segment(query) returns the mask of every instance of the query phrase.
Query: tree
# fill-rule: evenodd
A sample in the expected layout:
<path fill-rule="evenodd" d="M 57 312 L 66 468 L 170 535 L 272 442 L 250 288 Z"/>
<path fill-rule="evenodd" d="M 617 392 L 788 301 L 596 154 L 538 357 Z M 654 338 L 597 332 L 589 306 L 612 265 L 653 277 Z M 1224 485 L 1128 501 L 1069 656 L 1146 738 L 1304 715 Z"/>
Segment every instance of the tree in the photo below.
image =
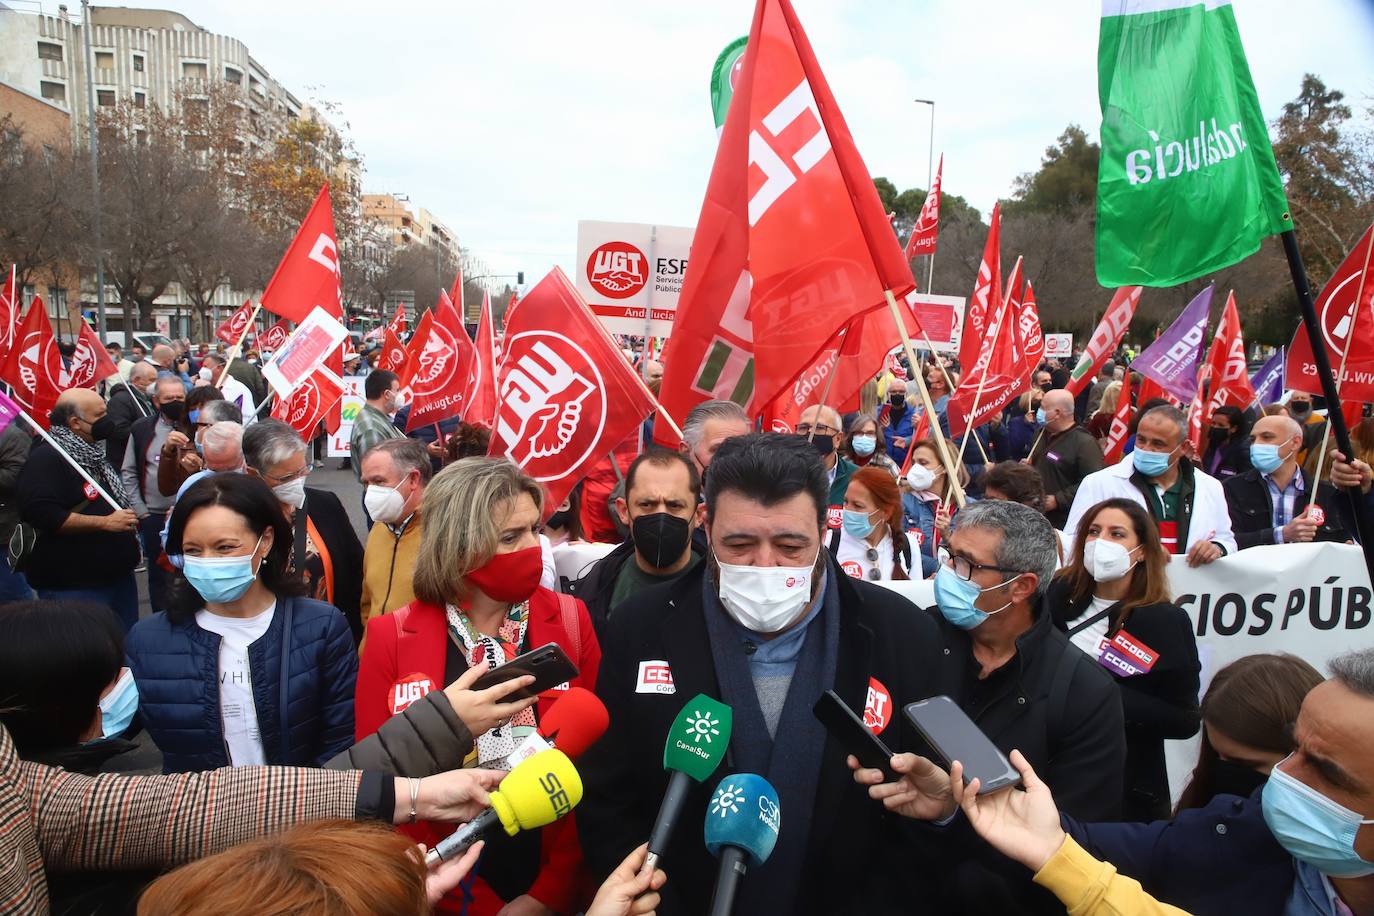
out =
<path fill-rule="evenodd" d="M 1070 124 L 1061 134 L 1056 143 L 1047 147 L 1038 172 L 1021 174 L 1014 182 L 1015 190 L 1012 198 L 1003 204 L 1004 215 L 1010 216 L 1028 212 L 1054 212 L 1071 214 L 1083 208 L 1095 206 L 1098 163 L 1100 155 L 1100 145 L 1089 141 L 1085 132 L 1078 125 Z"/>
<path fill-rule="evenodd" d="M 72 248 L 77 229 L 69 206 L 70 188 L 77 166 L 68 148 L 52 149 L 31 143 L 9 114 L 0 119 L 0 201 L 4 201 L 4 218 L 0 222 L 0 274 L 8 275 L 10 265 L 14 265 L 19 286 L 39 285 L 40 278 L 58 286 L 76 286 L 79 281 L 79 266 L 73 261 Z M 80 306 L 76 303 L 69 303 L 69 308 Z"/>

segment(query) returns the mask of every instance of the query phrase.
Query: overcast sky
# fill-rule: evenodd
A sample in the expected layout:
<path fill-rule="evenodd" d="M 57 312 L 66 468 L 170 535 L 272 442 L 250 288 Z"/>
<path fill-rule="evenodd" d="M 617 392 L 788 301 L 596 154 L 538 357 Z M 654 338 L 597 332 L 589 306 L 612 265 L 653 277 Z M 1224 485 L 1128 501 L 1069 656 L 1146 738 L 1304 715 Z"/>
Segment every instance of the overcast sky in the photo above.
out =
<path fill-rule="evenodd" d="M 714 154 L 715 134 L 709 104 L 709 71 L 722 46 L 749 30 L 753 0 L 610 0 L 412 3 L 339 0 L 325 5 L 262 0 L 168 0 L 202 27 L 243 40 L 255 58 L 300 98 L 315 95 L 341 104 L 366 167 L 365 190 L 402 193 L 433 212 L 497 272 L 524 270 L 531 283 L 556 263 L 571 273 L 579 218 L 694 226 Z M 900 188 L 926 184 L 929 107 L 913 104 L 916 97 L 935 99 L 935 151 L 946 155 L 945 186 L 984 211 L 1010 191 L 1014 177 L 1037 166 L 1044 148 L 1072 121 L 1097 136 L 1096 47 L 1100 3 L 1087 0 L 792 0 L 872 175 L 887 175 Z M 1274 118 L 1309 70 L 1362 106 L 1374 93 L 1374 5 L 1364 0 L 1236 0 L 1236 13 L 1266 118 Z"/>

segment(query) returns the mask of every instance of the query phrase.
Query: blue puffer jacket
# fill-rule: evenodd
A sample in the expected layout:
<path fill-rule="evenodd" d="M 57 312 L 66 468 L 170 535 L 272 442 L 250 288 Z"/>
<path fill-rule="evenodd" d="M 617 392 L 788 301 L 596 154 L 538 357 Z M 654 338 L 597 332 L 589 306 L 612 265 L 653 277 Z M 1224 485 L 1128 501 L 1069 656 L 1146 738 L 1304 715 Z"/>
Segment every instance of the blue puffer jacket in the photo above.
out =
<path fill-rule="evenodd" d="M 267 632 L 248 648 L 254 700 L 266 763 L 276 765 L 318 766 L 353 744 L 357 656 L 348 626 L 341 612 L 330 604 L 309 599 L 281 597 Z M 199 627 L 193 619 L 174 624 L 163 611 L 137 623 L 126 640 L 127 659 L 138 687 L 141 719 L 164 756 L 164 773 L 202 771 L 230 765 L 220 716 L 219 667 L 220 636 Z M 283 653 L 283 636 L 288 620 L 290 637 Z M 285 741 L 283 737 L 283 696 L 286 702 Z M 285 690 L 280 673 L 287 671 Z"/>

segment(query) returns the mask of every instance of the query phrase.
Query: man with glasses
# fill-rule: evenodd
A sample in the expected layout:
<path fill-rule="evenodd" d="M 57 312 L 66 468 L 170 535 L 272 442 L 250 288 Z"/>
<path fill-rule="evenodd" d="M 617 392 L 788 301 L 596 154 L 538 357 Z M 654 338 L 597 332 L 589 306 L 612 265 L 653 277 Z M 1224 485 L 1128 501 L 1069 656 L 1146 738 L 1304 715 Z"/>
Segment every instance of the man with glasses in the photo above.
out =
<path fill-rule="evenodd" d="M 841 457 L 838 450 L 843 434 L 841 417 L 833 408 L 813 404 L 803 410 L 796 428 L 796 434 L 807 439 L 818 454 L 826 471 L 829 488 L 827 516 L 827 526 L 831 529 L 838 529 L 842 523 L 844 502 L 850 479 L 857 468 L 854 464 Z"/>

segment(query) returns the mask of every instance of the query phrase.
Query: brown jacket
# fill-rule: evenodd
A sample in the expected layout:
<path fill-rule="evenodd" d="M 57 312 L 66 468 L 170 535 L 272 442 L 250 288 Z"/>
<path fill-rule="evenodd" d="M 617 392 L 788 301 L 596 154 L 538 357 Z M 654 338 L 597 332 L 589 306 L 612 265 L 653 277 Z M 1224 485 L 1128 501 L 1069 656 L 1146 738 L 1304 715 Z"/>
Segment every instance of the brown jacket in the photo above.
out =
<path fill-rule="evenodd" d="M 48 896 L 45 869 L 53 872 L 167 867 L 211 855 L 240 842 L 310 819 L 351 819 L 358 815 L 363 774 L 277 767 L 245 767 L 163 776 L 83 775 L 20 760 L 8 732 L 0 726 L 0 912 L 7 914 L 47 914 Z"/>

